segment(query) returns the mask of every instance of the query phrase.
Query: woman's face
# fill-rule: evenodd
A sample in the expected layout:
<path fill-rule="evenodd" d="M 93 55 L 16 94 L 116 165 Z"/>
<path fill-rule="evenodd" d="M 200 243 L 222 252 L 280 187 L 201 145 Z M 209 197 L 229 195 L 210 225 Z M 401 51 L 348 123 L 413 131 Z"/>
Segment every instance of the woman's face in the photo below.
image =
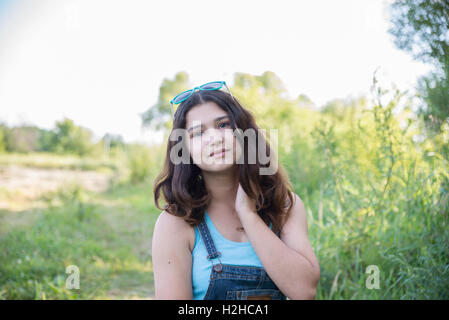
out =
<path fill-rule="evenodd" d="M 186 116 L 187 144 L 192 160 L 201 170 L 208 171 L 222 171 L 233 167 L 236 162 L 240 157 L 242 152 L 241 144 L 236 143 L 236 138 L 233 134 L 233 131 L 230 120 L 226 112 L 213 102 L 207 102 L 207 103 L 196 106 L 189 110 Z M 224 148 L 225 152 L 221 153 Z"/>

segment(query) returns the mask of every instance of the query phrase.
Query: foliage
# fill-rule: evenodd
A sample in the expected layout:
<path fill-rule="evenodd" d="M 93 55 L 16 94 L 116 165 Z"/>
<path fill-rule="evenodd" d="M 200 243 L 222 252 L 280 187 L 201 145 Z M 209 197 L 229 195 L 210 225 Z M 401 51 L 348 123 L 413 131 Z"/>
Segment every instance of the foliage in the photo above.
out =
<path fill-rule="evenodd" d="M 436 68 L 430 74 L 421 78 L 418 85 L 418 89 L 423 101 L 420 111 L 426 121 L 427 126 L 436 131 L 440 131 L 445 122 L 449 121 L 449 2 L 436 0 L 396 0 L 390 7 L 392 25 L 389 30 L 397 47 L 409 53 L 416 60 L 431 64 Z"/>
<path fill-rule="evenodd" d="M 0 151 L 3 150 L 7 152 L 25 153 L 38 152 L 52 152 L 62 154 L 73 154 L 82 156 L 94 153 L 96 147 L 92 141 L 92 132 L 85 128 L 75 125 L 72 120 L 67 118 L 56 122 L 56 127 L 52 130 L 41 129 L 35 126 L 22 125 L 11 128 L 4 124 L 0 124 Z"/>
<path fill-rule="evenodd" d="M 315 236 L 322 273 L 318 295 L 319 299 L 448 299 L 449 263 L 442 256 L 449 256 L 449 236 L 443 230 L 448 227 L 449 217 L 447 187 L 449 176 L 447 172 L 448 154 L 441 142 L 448 139 L 448 127 L 438 140 L 423 139 L 424 132 L 420 120 L 411 113 L 408 99 L 403 92 L 380 89 L 374 77 L 373 86 L 374 103 L 371 109 L 361 108 L 353 121 L 342 122 L 333 117 L 319 122 L 313 134 L 319 151 L 323 154 L 322 161 L 329 174 L 328 179 L 323 179 L 319 191 L 310 197 L 307 202 L 318 211 L 318 216 L 310 214 L 311 234 Z M 380 289 L 368 289 L 365 283 L 367 276 L 364 271 L 371 264 L 380 268 Z M 390 99 L 382 99 L 389 94 Z M 404 107 L 400 111 L 401 101 Z"/>
<path fill-rule="evenodd" d="M 64 120 L 56 122 L 56 126 L 54 140 L 55 138 L 54 148 L 57 153 L 71 153 L 76 154 L 82 156 L 88 154 L 92 151 L 91 134 L 90 130 L 85 129 L 79 126 L 76 126 L 72 120 L 65 118 Z"/>
<path fill-rule="evenodd" d="M 125 144 L 126 145 L 122 136 L 108 133 L 106 134 L 105 134 L 101 140 L 105 147 L 105 149 L 108 153 L 111 152 L 116 152 L 116 149 L 121 148 L 121 149 L 125 148 Z"/>
<path fill-rule="evenodd" d="M 134 143 L 127 146 L 127 157 L 128 167 L 130 172 L 129 177 L 129 181 L 132 183 L 138 183 L 146 181 L 150 176 L 155 176 L 156 172 L 160 165 L 162 159 L 161 154 L 162 156 L 161 147 L 149 147 L 138 143 Z"/>
<path fill-rule="evenodd" d="M 142 124 L 143 127 L 147 127 L 156 130 L 168 130 L 170 126 L 170 122 L 172 119 L 172 112 L 170 102 L 176 95 L 183 91 L 190 89 L 189 78 L 188 74 L 185 72 L 180 72 L 176 74 L 174 81 L 165 78 L 159 90 L 159 95 L 157 103 L 141 114 Z M 172 107 L 176 110 L 177 104 Z"/>

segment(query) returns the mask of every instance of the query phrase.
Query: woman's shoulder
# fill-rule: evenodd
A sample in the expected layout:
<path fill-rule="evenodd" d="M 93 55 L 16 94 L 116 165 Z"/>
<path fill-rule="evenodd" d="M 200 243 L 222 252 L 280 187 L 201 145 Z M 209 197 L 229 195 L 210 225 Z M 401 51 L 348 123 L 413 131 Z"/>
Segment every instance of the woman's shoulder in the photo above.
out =
<path fill-rule="evenodd" d="M 176 216 L 170 213 L 165 210 L 163 210 L 158 217 L 156 221 L 154 229 L 154 233 L 162 233 L 168 238 L 181 243 L 188 246 L 190 251 L 192 251 L 194 246 L 195 240 L 195 234 L 194 227 L 188 223 L 181 217 Z"/>

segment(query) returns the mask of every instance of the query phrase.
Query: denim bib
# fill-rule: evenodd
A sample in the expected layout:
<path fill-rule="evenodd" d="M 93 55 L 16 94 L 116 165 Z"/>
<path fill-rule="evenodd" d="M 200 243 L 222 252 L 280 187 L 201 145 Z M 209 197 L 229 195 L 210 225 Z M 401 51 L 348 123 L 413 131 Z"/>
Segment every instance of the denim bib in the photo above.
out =
<path fill-rule="evenodd" d="M 207 260 L 212 263 L 209 285 L 203 300 L 286 300 L 285 296 L 267 274 L 263 267 L 240 265 L 223 264 L 220 259 L 221 253 L 217 251 L 209 229 L 204 219 L 198 226 L 199 232 L 207 250 Z M 280 232 L 276 235 L 280 238 Z"/>

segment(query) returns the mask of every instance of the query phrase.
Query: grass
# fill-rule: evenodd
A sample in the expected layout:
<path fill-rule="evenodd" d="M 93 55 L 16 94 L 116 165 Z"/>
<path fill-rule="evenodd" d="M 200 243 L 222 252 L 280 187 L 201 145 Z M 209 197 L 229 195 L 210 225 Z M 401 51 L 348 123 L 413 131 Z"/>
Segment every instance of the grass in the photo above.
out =
<path fill-rule="evenodd" d="M 0 299 L 150 299 L 154 297 L 153 275 L 151 261 L 151 240 L 153 228 L 159 212 L 152 202 L 152 189 L 148 183 L 119 185 L 101 194 L 89 192 L 75 185 L 41 198 L 46 208 L 34 208 L 17 212 L 0 209 Z M 438 197 L 436 188 L 449 186 L 428 178 L 423 172 L 418 172 L 410 182 L 409 190 L 398 192 L 404 196 L 383 198 L 383 211 L 376 211 L 368 206 L 355 211 L 353 207 L 358 203 L 357 197 L 351 200 L 352 211 L 345 212 L 339 204 L 340 195 L 331 186 L 323 187 L 322 191 L 303 198 L 308 213 L 309 237 L 320 262 L 321 276 L 316 299 L 447 299 L 449 282 L 449 236 L 447 232 L 448 220 L 447 211 Z M 77 265 L 80 271 L 80 289 L 66 289 L 66 267 L 70 265 Z M 380 289 L 368 289 L 366 269 L 371 265 L 377 266 L 380 272 Z M 359 190 L 357 194 L 362 199 L 367 196 Z M 349 193 L 342 192 L 342 196 L 349 197 Z M 372 207 L 377 208 L 375 198 Z"/>
<path fill-rule="evenodd" d="M 148 185 L 137 185 L 132 187 L 119 187 L 111 191 L 99 195 L 90 193 L 75 187 L 71 193 L 65 192 L 55 196 L 59 201 L 53 201 L 49 208 L 18 213 L 27 216 L 34 216 L 33 220 L 2 229 L 0 236 L 1 247 L 0 256 L 0 297 L 6 299 L 128 299 L 136 298 L 141 299 L 151 298 L 153 294 L 153 281 L 151 259 L 151 242 L 152 230 L 158 211 L 139 200 L 148 198 Z M 68 265 L 77 265 L 80 271 L 80 289 L 69 290 L 65 288 L 66 275 L 65 270 Z M 12 216 L 18 214 L 2 210 L 0 214 L 1 223 L 13 221 Z"/>
<path fill-rule="evenodd" d="M 352 127 L 346 123 L 333 122 L 330 126 L 324 120 L 317 128 L 314 135 L 318 152 L 322 152 L 323 156 L 320 160 L 324 172 L 330 179 L 324 179 L 319 189 L 309 194 L 301 185 L 296 184 L 308 207 L 309 234 L 320 262 L 321 276 L 316 299 L 449 299 L 449 235 L 447 231 L 449 224 L 449 192 L 448 155 L 443 145 L 437 141 L 449 138 L 449 127 L 436 139 L 428 139 L 419 144 L 412 141 L 417 130 L 411 132 L 398 126 L 397 119 L 392 116 L 395 102 L 384 106 L 379 104 L 359 118 L 359 127 Z M 374 265 L 379 271 L 379 289 L 369 289 L 367 283 L 369 276 L 365 270 Z M 293 171 L 294 158 L 287 158 Z M 350 124 L 358 119 L 351 119 Z"/>

